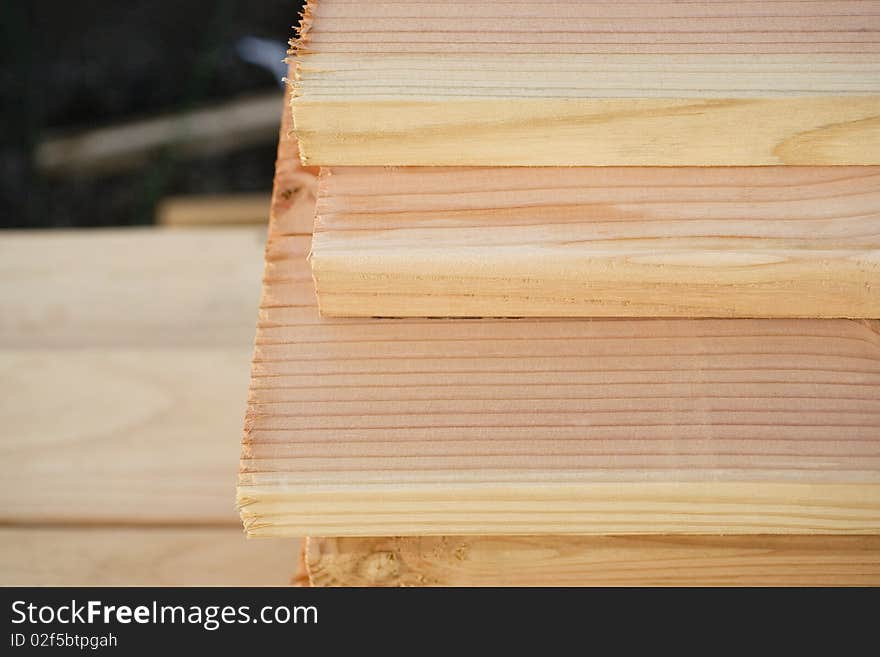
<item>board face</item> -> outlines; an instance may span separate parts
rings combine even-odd
[[[296,47],[292,105],[303,163],[320,165],[713,166],[880,164],[880,2],[798,2],[692,3],[516,2],[471,4],[448,0],[438,2],[352,3],[341,0],[309,1]]]
[[[658,168],[560,167],[556,168],[334,167],[322,171],[310,261],[321,311],[325,316],[426,317],[880,317],[880,167],[662,167]]]

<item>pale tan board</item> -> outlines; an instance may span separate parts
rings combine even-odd
[[[330,316],[471,316],[880,317],[880,167],[612,168],[423,168],[337,167],[322,170],[311,260],[321,313]]]
[[[238,527],[217,528],[122,528],[116,527],[0,528],[0,586],[282,586],[290,583],[298,548],[297,541],[246,541]]]
[[[318,316],[311,274],[305,259],[311,242],[296,226],[277,219],[271,223],[239,483],[239,501],[247,530],[253,536],[450,534],[877,533],[880,525],[880,331],[876,321],[815,320],[322,320]],[[287,182],[282,161],[275,186],[283,190],[297,185]]]
[[[232,226],[254,224],[265,225],[269,216],[270,196],[266,193],[251,193],[171,196],[164,199],[159,203],[156,214],[156,221],[159,225],[176,228],[183,227],[201,227],[214,229],[220,226]]]
[[[666,166],[880,164],[880,0],[725,2],[574,2],[562,1],[464,2],[460,0],[376,2],[309,0],[296,46],[293,110],[303,163],[325,165],[647,165]]]
[[[880,537],[874,536],[460,536],[439,537],[349,538],[309,538],[306,543],[306,566],[312,586],[712,586],[855,586],[880,585]]]
[[[0,517],[10,523],[91,523],[215,525],[236,523],[233,491],[251,347],[242,345],[223,348],[99,348],[0,350],[0,417],[3,423],[3,438],[0,442],[0,493],[4,502]]]
[[[20,232],[11,230],[0,234],[0,345],[4,348],[154,347],[224,347],[249,348],[253,338],[253,322],[258,300],[258,290],[266,232],[265,227],[241,229],[222,228],[213,231],[137,229]]]
[[[130,230],[6,234],[0,237],[0,411],[3,429],[0,450],[0,492],[4,501],[2,520],[15,523],[236,524],[232,490],[253,338],[253,320],[257,312],[264,230],[164,231]]]

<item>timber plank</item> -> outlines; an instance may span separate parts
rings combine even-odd
[[[236,523],[233,492],[236,458],[251,349],[246,345],[222,348],[112,348],[0,350],[0,379],[3,393],[0,405],[5,437],[0,443],[0,490],[6,503],[0,516],[3,521],[28,524],[61,523],[183,524],[198,526]]]
[[[880,584],[880,536],[448,536],[442,537],[350,538],[308,538],[306,546],[306,563],[312,585],[321,586],[719,586],[863,586]]]
[[[198,230],[129,229],[37,232],[9,231],[0,235],[0,346],[7,348],[151,347],[155,346],[246,347],[252,340],[257,298],[253,287],[259,283],[266,228]]]
[[[321,313],[330,316],[396,316],[791,317],[880,317],[880,167],[611,168],[583,167],[551,168],[333,167],[321,172],[314,238],[310,257]]]
[[[317,165],[727,166],[880,164],[880,1],[824,3],[771,0],[765,3],[691,3],[517,2],[469,4],[451,0],[438,2],[352,3],[345,0],[309,0],[295,47],[296,71],[292,104],[303,163]]]
[[[297,552],[297,541],[246,541],[238,528],[230,527],[219,528],[44,527],[28,528],[0,528],[0,585],[7,586],[279,586],[288,584]]]

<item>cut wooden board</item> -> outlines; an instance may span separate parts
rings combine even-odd
[[[295,48],[294,115],[303,163],[326,165],[617,165],[664,166],[880,164],[880,2],[876,0],[822,2],[781,0],[761,2],[528,2],[409,1],[366,3],[347,0],[309,0]]]
[[[329,316],[472,316],[880,317],[880,167],[615,168],[421,168],[341,167],[322,170],[311,260],[321,312]]]
[[[271,223],[239,482],[239,499],[246,528],[253,536],[507,534],[793,533],[868,534],[880,531],[880,323],[871,320],[394,320],[320,319],[307,258],[311,238],[277,217]],[[296,167],[281,161],[275,190],[297,187],[285,177]]]
[[[0,492],[5,503],[0,513],[2,521],[28,524],[69,523],[173,524],[187,526],[237,524],[233,492],[249,361],[252,351],[246,344],[232,348],[111,348],[0,350],[0,408],[4,437],[0,444]]]
[[[0,491],[6,503],[0,515],[5,523],[237,525],[231,486],[235,480],[235,455],[238,449],[257,305],[264,231],[256,229],[223,229],[215,232],[131,230],[4,234],[0,239],[0,415],[4,432],[0,447]]]
[[[270,200],[269,193],[241,193],[237,194],[170,196],[160,202],[156,212],[158,225],[170,227],[196,227],[215,228],[222,226],[255,224],[265,225],[269,217]]]
[[[732,586],[880,586],[880,536],[566,536],[461,536],[451,537],[345,538],[309,538],[306,543],[306,566],[312,586],[660,586]]]
[[[44,173],[50,175],[86,176],[106,174],[142,167],[162,149],[172,148],[176,157],[212,155],[257,144],[270,144],[278,133],[279,123],[278,113],[283,99],[277,92],[264,95],[240,98],[210,107],[91,130],[72,135],[54,135],[37,145],[34,164]]]
[[[154,347],[249,347],[253,338],[253,319],[257,309],[259,284],[266,228],[225,229],[211,231],[138,229],[25,232],[9,231],[0,234],[0,348]]]
[[[0,586],[281,586],[289,583],[298,548],[296,541],[246,541],[237,527],[189,529],[185,528],[121,528],[117,527],[0,528]]]

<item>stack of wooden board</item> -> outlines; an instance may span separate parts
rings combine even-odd
[[[880,170],[880,125],[880,2],[648,3],[309,2],[294,63],[293,116],[304,162],[322,166],[314,241],[304,213],[291,223],[284,211],[304,188],[292,140],[282,140],[239,485],[243,520],[251,536],[484,536],[470,539],[313,541],[307,557],[317,583],[592,583],[613,558],[667,566],[644,574],[649,582],[757,582],[768,550],[779,556],[775,582],[876,582],[880,505]],[[677,556],[733,565],[732,575],[714,578],[676,570]],[[560,556],[565,578],[546,563],[523,568],[541,544]],[[433,575],[399,575],[403,557],[428,564]],[[415,165],[477,165],[481,168],[397,167]],[[503,576],[509,566],[534,578]],[[561,538],[567,534],[594,534],[595,540]]]

